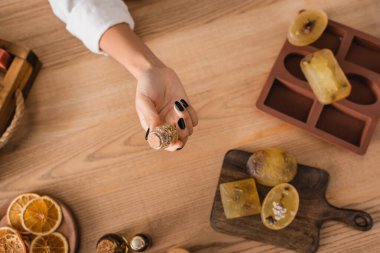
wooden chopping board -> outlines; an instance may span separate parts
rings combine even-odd
[[[278,231],[274,231],[267,228],[262,224],[260,215],[250,216],[233,219],[226,219],[221,200],[219,189],[219,184],[249,178],[245,171],[245,164],[252,153],[238,150],[231,150],[225,156],[215,197],[210,220],[212,228],[219,232],[225,233],[294,250],[307,253],[316,252],[319,246],[320,234],[320,229],[324,221],[333,220],[342,222],[358,230],[363,231],[370,230],[373,224],[373,220],[369,214],[365,212],[357,210],[338,208],[331,205],[326,199],[325,195],[329,180],[329,174],[324,170],[300,164],[298,166],[298,172],[296,176],[290,183],[296,188],[299,193],[300,199],[300,206],[296,217],[292,223],[287,227]],[[257,184],[260,198],[262,202],[267,193],[271,188]]]
[[[57,232],[59,232],[65,236],[68,242],[69,248],[69,253],[74,253],[78,252],[79,242],[79,235],[78,230],[75,219],[72,213],[68,207],[60,201],[55,198],[52,198],[60,205],[62,212],[62,222],[58,229],[57,228]],[[9,204],[11,203],[14,198],[10,198],[0,209],[0,227],[3,226],[8,226],[6,215]],[[44,195],[39,195],[42,196]]]
[[[4,132],[12,121],[16,106],[15,93],[18,88],[22,91],[24,99],[26,99],[37,75],[42,65],[38,58],[33,51],[13,43],[0,39],[0,48],[5,49],[11,56],[11,62],[3,78],[0,77],[0,137]]]

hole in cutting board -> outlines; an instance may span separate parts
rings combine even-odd
[[[291,74],[298,79],[304,81],[306,81],[306,79],[301,69],[300,64],[301,61],[304,56],[299,54],[291,53],[285,57],[284,63],[285,67],[288,71]]]
[[[342,39],[342,35],[336,28],[329,26],[327,26],[327,28],[319,39],[310,46],[320,49],[327,48],[331,50],[334,54],[336,54],[340,46]]]
[[[380,46],[365,40],[354,37],[353,41],[346,57],[347,60],[370,70],[380,74]]]
[[[375,86],[375,84],[366,78],[360,75],[356,74],[347,74],[347,78],[348,78],[351,84],[352,88],[350,95],[347,99],[355,103],[360,104],[367,105],[375,103],[377,101],[377,97],[375,91],[374,92]]]
[[[367,219],[361,216],[355,216],[354,220],[355,224],[359,226],[360,227],[367,227],[369,223],[368,223]]]
[[[313,100],[306,97],[290,89],[283,83],[276,78],[264,103],[266,105],[280,112],[298,120],[304,122],[306,122],[313,103]]]
[[[360,146],[361,139],[365,126],[365,122],[339,110],[333,106],[329,105],[324,106],[319,119],[316,126],[317,128],[326,132],[336,137],[352,144],[356,146]]]

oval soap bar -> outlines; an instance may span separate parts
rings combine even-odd
[[[299,205],[299,196],[297,190],[292,185],[285,183],[276,186],[271,189],[265,198],[263,202],[262,207],[261,218],[264,225],[269,228],[273,230],[279,230],[284,228],[290,224],[294,219],[298,211]]]

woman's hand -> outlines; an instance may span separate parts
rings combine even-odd
[[[172,69],[162,66],[160,67],[154,67],[149,69],[139,76],[137,85],[136,96],[136,109],[142,126],[149,134],[149,130],[166,123],[176,126],[177,131],[180,139],[175,143],[171,144],[166,150],[171,151],[175,151],[180,149],[186,144],[188,137],[192,135],[193,129],[198,123],[198,118],[196,112],[191,105],[184,89],[177,75]]]
[[[189,136],[193,133],[193,129],[198,123],[198,118],[196,112],[191,105],[181,82],[175,72],[163,64],[133,31],[129,27],[127,24],[118,24],[107,30],[103,35],[100,41],[100,48],[109,54],[124,66],[135,76],[138,81],[136,95],[136,109],[142,126],[148,134],[150,129],[166,123],[176,126],[179,135],[179,139],[176,143],[172,143],[166,150],[171,151],[175,151],[181,149],[186,143]]]

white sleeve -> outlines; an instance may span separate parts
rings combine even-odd
[[[114,25],[122,23],[128,23],[132,30],[134,27],[134,22],[125,3],[121,0],[49,0],[51,6],[55,15],[59,17],[62,21],[66,23],[66,27],[69,32],[81,40],[87,48],[96,53],[101,53],[99,46],[99,42],[104,32],[109,28]]]

